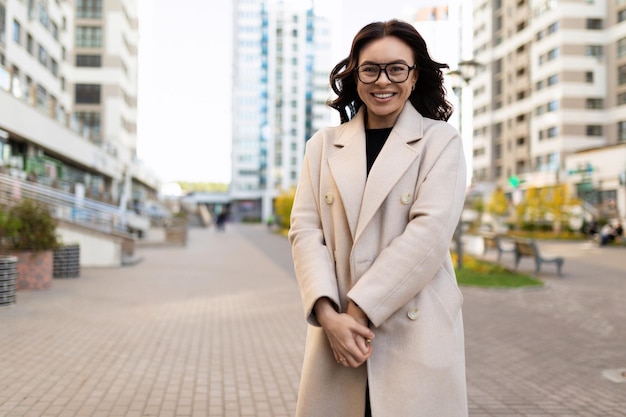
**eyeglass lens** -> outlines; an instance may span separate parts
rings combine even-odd
[[[402,83],[408,79],[409,73],[412,68],[409,65],[400,63],[394,63],[392,64],[363,64],[357,68],[357,74],[360,81],[367,84],[376,82],[379,78],[382,70],[384,71],[387,77],[391,82],[398,83]]]

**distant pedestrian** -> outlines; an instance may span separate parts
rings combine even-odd
[[[608,224],[603,225],[600,231],[600,246],[602,246],[606,245],[615,239],[615,234],[614,236],[615,231],[610,223],[606,223]]]
[[[227,220],[227,214],[224,210],[218,214],[216,221],[216,227],[218,231],[224,231],[225,229],[225,224]]]

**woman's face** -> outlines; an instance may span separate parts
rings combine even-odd
[[[367,128],[385,128],[392,127],[395,123],[409,97],[418,75],[416,69],[409,70],[408,78],[403,82],[391,82],[386,72],[381,70],[378,78],[374,83],[366,84],[357,77],[357,92],[367,109]],[[412,68],[415,63],[411,48],[397,37],[387,36],[371,42],[361,49],[359,59],[359,67],[364,64],[388,64],[392,63],[405,64]],[[398,68],[390,65],[386,68],[390,74]]]

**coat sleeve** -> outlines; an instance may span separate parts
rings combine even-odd
[[[381,251],[369,268],[360,278],[348,293],[348,297],[361,307],[375,326],[379,326],[388,318],[421,292],[433,279],[449,256],[451,240],[459,220],[464,203],[466,186],[466,168],[461,138],[456,130],[449,126],[431,131],[430,143],[425,144],[414,202],[411,207],[407,224],[403,232]]]
[[[306,321],[313,325],[319,326],[313,310],[316,301],[321,298],[327,297],[338,307],[339,300],[334,261],[324,239],[320,214],[319,178],[322,159],[320,133],[307,143],[300,180],[297,187],[291,214],[288,238],[291,244],[294,268],[302,299]]]

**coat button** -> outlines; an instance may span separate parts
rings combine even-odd
[[[408,193],[403,193],[401,196],[401,203],[404,205],[408,205],[411,201],[411,194],[407,192]]]
[[[331,192],[327,192],[325,196],[325,202],[328,204],[332,204],[334,201],[334,196]]]
[[[417,319],[419,315],[419,311],[416,307],[416,309],[412,309],[408,311],[407,315],[410,320],[417,320]]]

